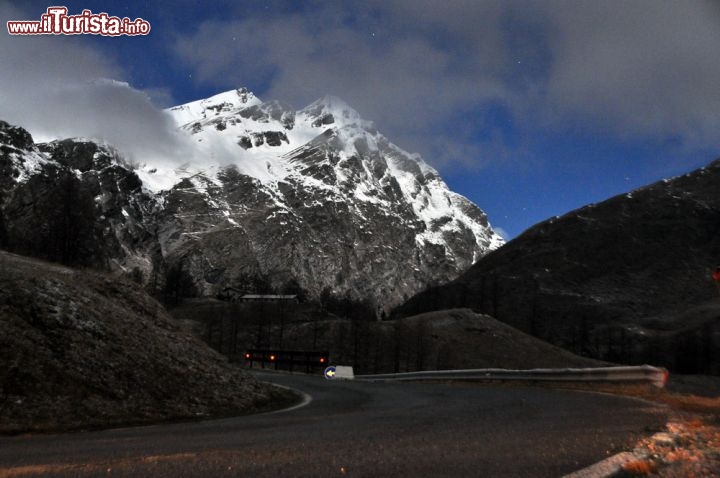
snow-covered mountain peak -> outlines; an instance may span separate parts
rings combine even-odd
[[[484,213],[467,199],[449,190],[439,174],[417,154],[411,154],[393,143],[342,99],[328,95],[297,111],[276,101],[264,102],[242,88],[167,110],[195,148],[185,167],[166,172],[149,163],[137,172],[145,184],[163,185],[163,197],[169,198],[190,193],[199,202],[187,217],[211,216],[214,221],[194,223],[186,228],[193,234],[209,234],[214,230],[250,233],[255,245],[273,241],[274,249],[284,251],[281,261],[272,253],[262,254],[264,269],[291,268],[305,286],[315,280],[316,294],[322,289],[363,291],[383,302],[397,301],[403,293],[428,285],[428,280],[450,280],[485,253],[500,246],[503,241],[491,228]],[[322,255],[318,263],[305,263],[298,253],[301,244],[309,250],[333,250],[348,262],[339,273],[333,254]],[[391,266],[379,258],[379,250],[408,262],[396,278],[398,264]],[[334,272],[317,283],[320,269]],[[390,274],[387,283],[374,278],[376,274]],[[367,264],[367,257],[377,257],[377,263]],[[187,247],[185,238],[173,247]],[[247,225],[258,219],[257,230]],[[159,181],[167,176],[173,181]]]
[[[279,291],[292,280],[312,297],[319,297],[323,291],[364,300],[388,308],[431,284],[452,280],[481,256],[502,244],[502,239],[491,228],[484,213],[469,200],[449,190],[436,171],[417,154],[408,153],[387,138],[343,100],[328,95],[297,111],[276,101],[264,102],[243,87],[165,110],[174,121],[185,148],[175,161],[146,160],[132,171],[109,147],[76,140],[35,146],[28,133],[0,123],[0,142],[11,145],[0,149],[0,187],[22,187],[23,180],[59,166],[81,182],[88,178],[88,191],[103,208],[102,216],[114,224],[120,268],[137,267],[151,251],[160,251],[162,265],[183,266],[198,293],[212,297],[227,288],[240,288],[246,279],[263,278]],[[135,242],[122,242],[136,232],[138,237],[156,237],[157,245],[132,253]],[[150,276],[160,270],[148,263],[143,270]],[[107,191],[96,189],[99,180]]]
[[[22,182],[26,180],[41,169],[41,166],[47,162],[46,158],[41,154],[36,146],[30,133],[20,127],[14,126],[0,120],[0,187],[4,185],[7,181],[18,181]]]
[[[313,126],[318,127],[324,126],[329,127],[342,127],[352,125],[356,125],[370,129],[373,127],[370,121],[363,120],[358,112],[343,100],[336,96],[330,95],[326,95],[312,103],[298,112],[298,116],[304,116]]]
[[[233,111],[261,104],[261,100],[257,98],[254,94],[245,88],[239,88],[217,94],[208,98],[194,101],[181,105],[173,107],[168,110],[178,124],[186,124],[193,121],[200,121]]]

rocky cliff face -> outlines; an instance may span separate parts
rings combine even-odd
[[[396,311],[396,315],[412,315],[419,312],[464,306],[487,313],[527,332],[583,354],[614,361],[659,363],[687,373],[720,373],[720,313],[718,309],[718,291],[710,274],[720,261],[720,164],[718,160],[701,169],[677,178],[662,181],[538,224],[500,249],[486,256],[460,277],[449,284],[418,294]]]
[[[262,275],[277,289],[295,280],[311,295],[318,296],[323,289],[361,299],[369,298],[378,305],[396,304],[424,286],[449,280],[502,241],[489,226],[485,214],[465,198],[449,191],[438,174],[418,156],[407,154],[384,137],[348,105],[336,98],[326,97],[297,112],[288,109],[277,102],[262,103],[246,90],[238,90],[169,110],[184,130],[191,135],[203,160],[185,166],[188,175],[169,190],[161,193],[164,203],[159,236],[164,255],[183,262],[192,276],[205,278],[195,284],[207,295],[244,277]],[[147,172],[150,164],[139,171],[151,182],[168,171]]]
[[[0,192],[0,244],[7,249],[67,264],[124,270],[147,282],[151,279],[161,259],[151,219],[157,207],[155,199],[141,188],[142,184],[137,175],[130,170],[112,148],[86,140],[68,140],[36,145],[25,130],[0,121],[0,165],[2,182]]]
[[[342,100],[328,96],[296,112],[277,102],[264,103],[243,88],[167,110],[192,145],[177,165],[155,164],[150,159],[131,169],[111,147],[83,140],[71,140],[35,145],[27,131],[4,124],[0,127],[2,181],[2,239],[9,249],[67,263],[107,266],[122,269],[156,288],[173,289],[176,294],[217,295],[227,288],[302,291],[315,298],[323,291],[389,308],[423,288],[452,279],[486,253],[502,244],[481,210],[465,198],[450,191],[437,173],[418,156],[399,149]]]

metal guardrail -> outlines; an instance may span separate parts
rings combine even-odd
[[[586,368],[542,369],[518,370],[496,369],[477,369],[457,370],[425,371],[389,374],[363,375],[355,375],[355,380],[374,381],[447,380],[513,380],[536,381],[599,382],[649,382],[660,388],[664,387],[670,374],[666,369],[646,365],[641,366],[630,366]]]

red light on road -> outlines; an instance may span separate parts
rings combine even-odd
[[[246,359],[250,359],[251,358],[251,354],[250,353],[246,353],[245,356]]]
[[[326,359],[323,357],[320,358],[320,363],[325,363]]]

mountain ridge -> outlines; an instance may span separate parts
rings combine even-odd
[[[719,373],[720,359],[714,351],[720,344],[720,309],[717,305],[718,290],[710,277],[720,255],[720,160],[716,160],[704,167],[683,175],[657,182],[539,223],[497,250],[485,256],[453,282],[420,293],[395,310],[395,316],[405,316],[438,309],[466,307],[483,312],[533,335],[580,354],[604,360],[636,363],[651,362],[685,373]]]
[[[248,281],[273,290],[300,288],[316,299],[324,292],[370,302],[380,310],[395,305],[424,287],[450,280],[488,251],[500,246],[504,241],[491,227],[484,212],[464,197],[449,190],[436,171],[419,156],[398,148],[340,98],[327,96],[300,110],[291,110],[276,101],[263,102],[247,89],[240,88],[168,109],[179,131],[193,146],[181,166],[159,163],[150,158],[135,158],[132,165],[109,146],[80,140],[61,140],[4,155],[14,178],[3,186],[1,209],[15,236],[8,242],[18,244],[29,237],[32,228],[16,224],[37,224],[41,219],[21,206],[21,196],[34,188],[62,195],[52,174],[68,178],[66,187],[80,191],[95,203],[85,202],[88,214],[96,219],[95,234],[115,244],[91,261],[131,273],[156,289],[167,287],[169,275],[181,277],[186,293],[214,297],[229,287],[248,291]],[[0,128],[8,138],[12,127]]]
[[[436,171],[419,156],[407,153],[379,133],[372,122],[362,119],[356,111],[340,98],[328,95],[299,110],[291,110],[276,101],[263,102],[245,88],[219,93],[210,99],[192,102],[166,110],[171,114],[183,113],[175,118],[180,131],[187,132],[205,154],[217,162],[216,169],[206,169],[199,175],[206,177],[195,187],[207,190],[210,181],[221,187],[224,171],[233,170],[259,181],[258,188],[266,200],[251,207],[258,209],[273,208],[267,217],[271,219],[280,215],[306,223],[313,222],[308,216],[323,216],[322,206],[345,204],[336,212],[353,217],[353,222],[342,225],[353,237],[337,238],[352,247],[366,243],[380,216],[390,216],[401,226],[415,232],[413,249],[430,250],[430,259],[418,258],[419,262],[436,262],[430,268],[445,270],[434,282],[441,282],[467,267],[488,250],[498,247],[503,241],[491,228],[484,213],[465,198],[449,190]],[[228,223],[243,224],[242,217],[231,207],[222,211]],[[360,288],[362,295],[378,296],[357,282],[350,289]],[[232,155],[223,167],[216,156],[228,153]],[[285,259],[297,252],[297,243],[285,255]],[[399,233],[398,237],[409,243],[410,235]],[[195,118],[188,121],[187,111],[195,110]],[[334,257],[348,256],[346,252],[335,250]],[[336,285],[327,280],[323,287],[334,289]],[[222,153],[212,149],[219,144],[224,144]],[[273,264],[270,270],[282,269],[282,264]],[[415,271],[409,268],[405,273],[411,277]],[[406,246],[407,255],[417,255]],[[316,296],[322,289],[312,291]],[[396,303],[400,295],[391,300]]]

